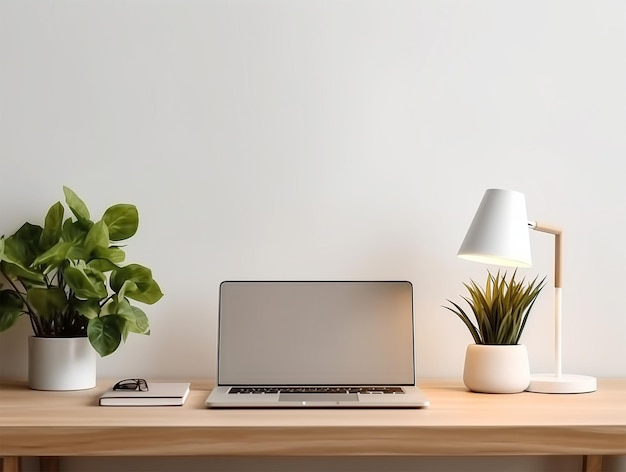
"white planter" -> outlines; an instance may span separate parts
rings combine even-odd
[[[467,388],[475,392],[490,393],[516,393],[524,391],[530,384],[530,375],[528,355],[525,345],[486,345],[472,344],[467,347],[463,379]]]
[[[87,337],[67,338],[48,338],[31,336],[29,340],[29,388],[37,390],[81,390],[93,388],[96,384],[96,352],[91,345]]]

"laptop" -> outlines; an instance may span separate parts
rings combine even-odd
[[[328,408],[332,407],[355,408],[417,408],[429,406],[428,400],[416,386],[414,347],[413,290],[411,283],[406,281],[225,281],[220,284],[219,307],[217,384],[206,400],[206,406],[212,408]]]

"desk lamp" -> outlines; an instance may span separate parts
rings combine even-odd
[[[555,235],[555,273],[554,277],[555,295],[555,358],[553,374],[532,374],[528,391],[542,393],[583,393],[595,391],[597,387],[596,377],[566,374],[562,374],[561,339],[561,318],[562,314],[561,299],[562,282],[561,277],[561,259],[562,231],[558,228],[528,220],[524,194],[515,191],[499,189],[488,189],[485,193],[458,253],[460,258],[496,265],[522,267],[532,266],[529,236],[529,229]]]

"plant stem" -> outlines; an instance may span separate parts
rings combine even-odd
[[[22,292],[19,288],[14,282],[4,271],[0,270],[3,276],[9,283],[15,292],[20,298],[25,305],[26,309],[23,313],[27,314],[29,318],[33,332],[37,336],[42,334],[43,332],[41,325],[38,318],[35,314],[33,309],[30,305],[25,294],[26,288],[24,282],[18,277],[17,279],[22,286]]]

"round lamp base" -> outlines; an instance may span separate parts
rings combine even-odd
[[[558,377],[554,374],[535,374],[530,376],[530,382],[529,386],[526,390],[530,392],[541,393],[567,394],[570,393],[587,393],[597,391],[597,382],[595,377],[579,375],[564,374]]]

